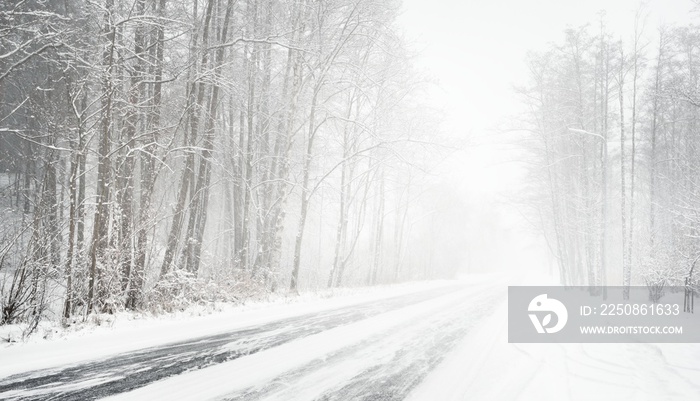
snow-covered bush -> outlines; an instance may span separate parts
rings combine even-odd
[[[246,278],[248,274],[218,274],[205,278],[198,277],[194,274],[185,270],[177,269],[165,274],[152,289],[145,294],[145,308],[155,313],[183,310],[189,306],[195,304],[203,305],[218,302],[230,302],[234,303],[258,297],[266,292],[264,285]]]

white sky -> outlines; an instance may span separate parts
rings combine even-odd
[[[450,105],[449,111],[463,124],[466,116],[470,128],[477,130],[492,126],[494,121],[511,111],[512,101],[511,84],[525,80],[524,59],[527,50],[545,48],[548,42],[559,42],[563,37],[563,31],[567,26],[576,27],[589,23],[597,23],[599,10],[606,10],[606,19],[610,29],[618,31],[625,38],[632,35],[636,10],[641,6],[638,0],[405,0],[400,21],[409,39],[415,42],[415,49],[420,52],[417,63],[441,81]],[[692,0],[649,0],[644,4],[648,14],[647,31],[652,35],[660,23],[684,23],[689,21]]]
[[[457,188],[468,205],[478,205],[473,214],[490,214],[495,211],[505,222],[504,232],[518,231],[525,224],[517,211],[496,201],[508,198],[508,193],[517,193],[523,172],[522,167],[513,161],[513,148],[506,145],[507,135],[497,134],[495,129],[506,124],[509,116],[517,114],[518,101],[512,89],[513,85],[526,83],[525,56],[528,50],[542,50],[551,42],[560,43],[566,27],[578,27],[589,23],[597,25],[600,11],[604,9],[607,28],[626,41],[633,35],[635,15],[642,3],[637,0],[405,0],[399,23],[418,55],[415,61],[418,67],[440,82],[440,86],[432,95],[437,107],[442,106],[446,114],[445,127],[452,135],[463,138],[469,136],[474,145],[463,152],[459,152],[443,164],[444,175],[452,187]],[[645,31],[653,45],[657,27],[663,24],[685,24],[698,15],[692,13],[692,0],[647,0],[643,9],[647,15]]]

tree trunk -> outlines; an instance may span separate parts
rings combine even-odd
[[[310,112],[308,134],[306,150],[304,157],[303,176],[301,199],[301,207],[297,234],[295,240],[295,248],[292,273],[290,286],[290,290],[294,292],[298,292],[298,281],[301,259],[301,251],[306,220],[310,198],[309,184],[310,176],[310,171],[313,154],[313,145],[317,127],[315,121],[317,98],[320,91],[321,81],[314,90]]]
[[[122,185],[119,200],[121,215],[120,240],[120,252],[122,279],[122,290],[127,296],[127,306],[133,308],[132,292],[129,288],[132,277],[131,271],[133,251],[133,208],[135,157],[135,139],[139,123],[142,115],[138,110],[143,97],[143,84],[145,68],[142,61],[145,57],[145,34],[143,24],[137,23],[134,35],[134,54],[136,59],[130,79],[129,100],[129,106],[126,114],[123,141],[125,155],[122,165],[121,181]],[[135,6],[135,13],[137,18],[145,13],[145,0],[137,0]],[[136,285],[140,285],[140,280],[136,279]]]
[[[112,89],[113,85],[111,74],[113,67],[113,59],[115,44],[115,30],[111,18],[115,0],[106,0],[106,9],[103,20],[102,32],[107,41],[102,57],[102,65],[104,69],[102,79],[102,86],[101,133],[98,154],[97,203],[93,226],[93,233],[89,257],[90,262],[88,288],[88,305],[87,312],[91,313],[96,306],[101,307],[102,300],[96,294],[99,278],[98,263],[102,263],[103,253],[107,243],[109,216],[108,200],[109,202],[110,163],[112,119]]]
[[[618,88],[620,112],[620,144],[621,148],[620,152],[621,180],[621,214],[622,236],[623,275],[623,299],[629,299],[629,290],[631,275],[631,267],[628,263],[627,253],[629,240],[626,223],[627,216],[626,201],[626,180],[625,157],[625,131],[624,108],[624,77],[625,59],[621,43],[620,46],[620,68],[618,82]]]

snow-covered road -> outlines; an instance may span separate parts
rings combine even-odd
[[[0,347],[0,400],[225,400],[399,400],[416,401],[517,400],[559,401],[566,400],[696,400],[700,391],[700,344],[508,344],[507,335],[506,284],[503,277],[484,276],[460,282],[419,283],[367,290],[333,298],[313,298],[303,302],[255,305],[210,315],[162,321],[125,322],[110,329],[48,341]]]
[[[234,400],[344,400],[348,399],[403,400],[480,321],[494,312],[505,299],[505,287],[491,279],[473,283],[459,283],[419,289],[404,294],[276,319],[265,323],[246,326],[231,330],[88,360],[0,377],[0,399],[21,400],[86,400],[102,398],[132,400],[176,399],[181,400],[229,399]]]

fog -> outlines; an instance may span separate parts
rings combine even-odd
[[[445,1],[438,6],[424,2],[407,0],[398,21],[414,52],[414,61],[436,84],[429,96],[431,102],[444,111],[442,123],[446,135],[464,140],[468,145],[445,161],[441,174],[450,187],[457,190],[468,212],[470,242],[492,232],[485,248],[483,242],[476,248],[490,256],[508,254],[513,260],[491,263],[478,263],[487,270],[512,268],[521,270],[525,267],[537,273],[550,272],[554,261],[536,217],[522,203],[527,187],[529,160],[526,126],[520,118],[528,110],[516,93],[528,80],[530,72],[525,62],[529,53],[543,51],[563,40],[565,30],[588,26],[594,33],[602,19],[612,38],[627,41],[632,40],[636,18],[643,27],[642,36],[648,51],[658,42],[658,29],[691,23],[697,18],[692,1],[595,1],[583,2],[553,1],[523,2],[511,1],[477,2]]]
[[[355,400],[489,400],[694,399],[700,391],[700,324],[693,313],[700,288],[696,266],[700,258],[700,10],[699,1],[333,0],[22,0],[0,3],[0,399]]]
[[[107,12],[94,3],[24,2],[2,9],[3,24],[12,34],[3,38],[1,153],[3,218],[3,300],[11,307],[4,321],[22,320],[39,306],[26,297],[8,292],[13,283],[36,279],[26,293],[51,293],[39,309],[85,316],[91,311],[172,307],[162,303],[182,292],[186,302],[215,294],[227,299],[270,293],[454,277],[469,273],[506,271],[558,272],[562,283],[568,270],[576,270],[574,282],[601,280],[608,264],[644,265],[637,282],[656,271],[642,237],[664,232],[674,239],[663,246],[668,258],[692,254],[692,245],[675,243],[689,235],[675,229],[695,223],[677,216],[690,206],[686,191],[658,200],[659,186],[674,186],[688,170],[680,165],[661,172],[648,162],[692,150],[656,140],[687,128],[666,128],[691,112],[681,98],[694,99],[694,51],[690,44],[696,12],[690,2],[511,2],[372,2],[315,4],[185,1],[169,5],[139,0],[106,2]],[[610,269],[609,278],[620,281],[622,269]],[[605,150],[593,142],[595,136],[606,136]],[[674,65],[687,59],[688,71]],[[558,110],[572,103],[577,112]],[[659,71],[659,85],[653,86],[654,71]]]

